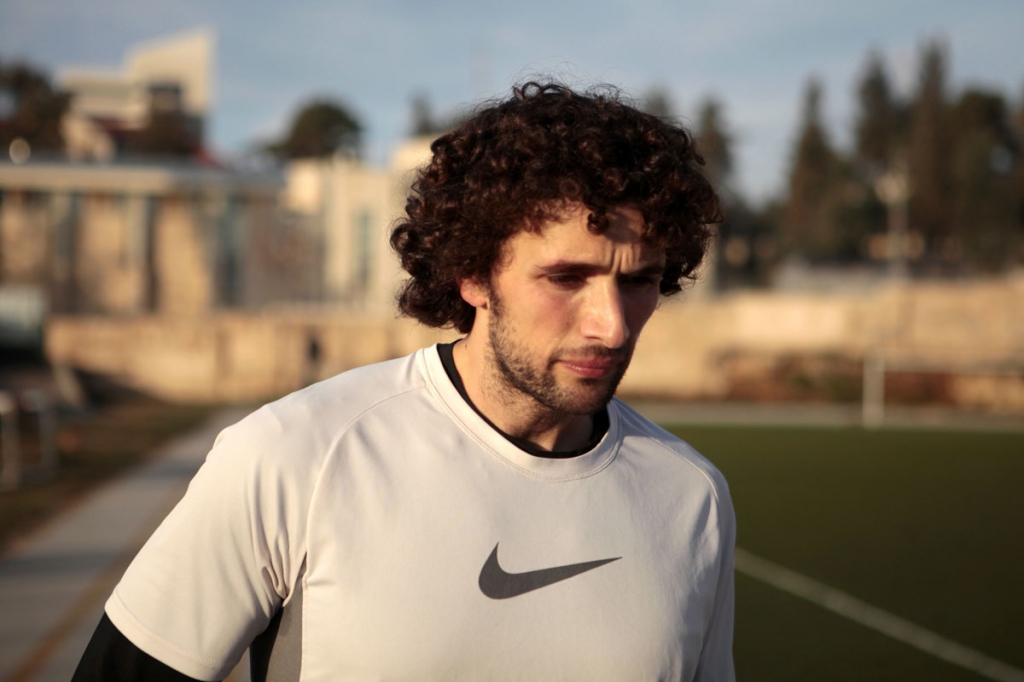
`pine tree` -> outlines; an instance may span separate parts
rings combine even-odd
[[[428,93],[420,92],[413,95],[410,100],[411,112],[411,119],[410,136],[415,137],[437,137],[457,127],[467,120],[465,112],[456,112],[445,115],[438,115],[435,111]]]
[[[676,117],[675,107],[671,96],[668,90],[660,86],[656,86],[647,91],[640,102],[640,108],[645,112],[660,118],[668,119],[672,119]]]
[[[855,158],[858,165],[869,179],[889,168],[896,152],[900,135],[900,113],[898,104],[893,97],[883,61],[876,51],[869,55],[863,78],[858,87],[859,112],[856,125]]]
[[[890,212],[901,208],[887,206],[879,195],[877,185],[887,175],[905,167],[904,115],[900,104],[893,95],[883,59],[878,52],[870,52],[857,89],[858,108],[849,181],[856,191],[847,192],[848,200],[842,209],[839,218],[848,258],[852,260],[865,260],[870,253],[871,239],[876,235],[885,234],[889,228]]]
[[[952,186],[950,174],[951,143],[948,122],[948,107],[945,89],[946,67],[946,49],[940,41],[932,41],[923,48],[919,87],[912,107],[908,151],[910,190],[910,229],[922,234],[925,239],[928,257],[934,263],[941,260],[949,261],[957,257],[956,242],[951,240],[950,197]]]
[[[410,100],[412,124],[411,122],[410,133],[413,137],[430,136],[435,136],[445,131],[443,125],[437,120],[429,96],[424,92],[420,92],[413,95]]]
[[[699,112],[699,124],[696,139],[696,145],[705,162],[704,173],[715,188],[726,200],[731,193],[730,180],[733,168],[732,139],[724,124],[721,103],[710,97],[701,106]]]
[[[747,264],[749,247],[745,246],[746,240],[735,233],[738,227],[735,221],[738,209],[738,202],[729,185],[729,176],[732,164],[731,141],[722,120],[720,103],[709,97],[699,108],[698,125],[695,140],[696,149],[704,161],[703,173],[718,194],[723,204],[724,220],[716,226],[716,236],[713,247],[715,256],[709,260],[710,267],[714,268],[711,279],[717,289],[726,286],[731,282],[730,270]],[[742,259],[728,258],[731,243],[735,252],[744,251]]]
[[[775,241],[772,232],[773,224],[757,211],[751,210],[732,183],[734,166],[733,139],[724,115],[724,107],[715,98],[708,98],[699,106],[696,148],[705,161],[703,172],[718,193],[723,203],[724,219],[716,228],[714,267],[714,280],[716,288],[725,289],[742,286],[763,286],[768,283],[773,254],[769,253]]]
[[[1014,168],[1017,142],[1002,95],[975,89],[964,92],[951,111],[951,127],[955,132],[951,160],[951,178],[953,182],[951,232],[962,246],[965,262],[975,269],[990,271],[1002,268],[1019,249],[1021,242],[1020,228],[1015,215]]]
[[[833,255],[834,249],[833,229],[830,223],[830,195],[833,191],[837,161],[822,122],[822,85],[816,80],[811,78],[805,89],[801,128],[793,158],[789,179],[789,192],[782,228],[782,246],[787,252],[800,254],[812,259],[826,259]]]
[[[1015,148],[1016,154],[1014,166],[1014,187],[1016,214],[1015,220],[1019,234],[1024,234],[1024,88],[1022,88],[1022,95],[1020,105],[1013,118],[1013,130],[1016,141]],[[1016,254],[1019,260],[1024,261],[1024,250]]]

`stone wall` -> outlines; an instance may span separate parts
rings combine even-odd
[[[47,326],[45,342],[47,356],[54,365],[65,365],[105,376],[121,384],[168,399],[186,402],[235,401],[255,400],[281,395],[344,370],[393,357],[399,357],[445,337],[413,323],[376,316],[352,315],[336,316],[307,310],[253,314],[226,312],[200,317],[154,316],[131,318],[68,316],[51,318]]]
[[[784,358],[825,359],[818,365],[856,367],[866,358],[882,358],[890,371],[938,373],[948,378],[947,399],[974,407],[1024,412],[1024,279],[993,282],[897,285],[849,296],[749,292],[714,298],[667,300],[646,327],[621,391],[628,394],[687,399],[722,399],[736,395],[737,382],[765,380]],[[223,313],[200,317],[155,316],[138,318],[56,317],[47,328],[46,349],[51,361],[105,374],[130,385],[174,400],[248,400],[278,395],[352,367],[403,355],[437,340],[455,338],[453,332],[436,332],[388,315],[341,313],[312,309],[241,314]]]

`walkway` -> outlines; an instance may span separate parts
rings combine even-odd
[[[239,420],[245,412],[230,410],[222,412],[199,428],[162,446],[145,465],[135,468],[122,477],[104,485],[38,531],[15,545],[0,561],[0,682],[68,682],[100,617],[107,598],[134,555],[181,496],[221,429]]]

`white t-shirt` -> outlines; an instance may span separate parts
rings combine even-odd
[[[732,680],[734,515],[726,484],[719,472],[688,445],[654,425],[617,400],[610,402],[608,433],[592,451],[569,459],[539,458],[518,449],[486,423],[461,397],[443,369],[436,347],[408,357],[347,372],[268,405],[221,433],[185,496],[141,550],[105,606],[112,623],[141,650],[189,676],[212,681],[226,675],[283,604],[285,620],[274,652],[291,651],[287,677],[294,680]]]

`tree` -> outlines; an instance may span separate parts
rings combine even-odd
[[[901,114],[899,104],[894,100],[881,56],[873,51],[869,56],[863,77],[858,87],[858,112],[855,135],[855,160],[869,181],[890,167],[901,136]]]
[[[337,153],[344,153],[356,156],[360,153],[362,125],[354,115],[340,103],[332,100],[318,99],[310,102],[303,106],[295,117],[286,136],[280,141],[268,146],[269,150],[280,159],[291,159],[315,157],[320,158],[327,157]]]
[[[70,103],[69,95],[54,89],[45,75],[26,64],[15,63],[8,65],[0,64],[0,151],[5,154],[8,147],[15,138],[23,138],[34,151],[60,152],[64,146],[61,131],[61,120]]]
[[[834,190],[837,160],[822,122],[822,104],[823,88],[816,79],[811,79],[805,89],[801,128],[793,158],[789,179],[789,192],[781,235],[784,249],[789,252],[798,253],[812,259],[827,259],[834,254],[834,248],[830,211],[830,196]]]
[[[854,147],[850,163],[848,183],[853,190],[846,193],[846,200],[835,218],[849,258],[864,259],[871,253],[870,243],[873,236],[887,233],[889,228],[890,210],[899,212],[898,206],[888,207],[878,195],[877,184],[888,173],[905,166],[905,117],[903,108],[893,95],[882,57],[876,52],[870,52],[857,91],[858,108],[854,133]]]
[[[713,98],[709,98],[700,106],[698,129],[696,139],[697,149],[705,160],[704,172],[716,190],[725,197],[730,194],[729,181],[733,168],[732,140],[724,124],[721,104]]]
[[[676,114],[675,107],[671,96],[667,89],[659,86],[655,86],[649,90],[641,99],[640,103],[640,109],[645,112],[654,116],[665,119],[670,119],[675,118]]]
[[[912,106],[908,153],[910,192],[910,229],[924,235],[928,259],[934,263],[950,258],[955,252],[951,241],[950,198],[951,191],[950,164],[951,143],[948,122],[948,107],[945,89],[946,67],[946,49],[940,41],[932,41],[924,46],[918,90]]]
[[[412,121],[411,130],[412,137],[431,136],[443,132],[443,128],[436,118],[429,97],[424,93],[417,93],[410,99]]]
[[[410,100],[412,123],[410,132],[413,137],[419,137],[424,136],[435,137],[451,130],[466,120],[464,116],[456,113],[448,116],[437,116],[427,94],[421,92],[414,95]]]
[[[727,181],[732,163],[729,135],[725,132],[719,103],[709,97],[700,107],[698,128],[695,140],[696,149],[704,161],[703,173],[718,194],[723,206],[724,219],[716,228],[716,237],[713,244],[714,257],[710,262],[715,269],[713,281],[717,289],[733,284],[732,271],[747,265],[749,253],[748,240],[735,233],[738,226],[732,219],[735,215],[733,209],[737,202],[728,187]],[[655,108],[664,108],[660,116],[666,116],[667,103],[663,99],[659,105],[655,99]],[[727,254],[738,254],[743,257],[726,258]],[[650,94],[646,100],[650,106]],[[655,113],[649,109],[647,113]]]
[[[1016,137],[1016,149],[1017,153],[1014,168],[1014,182],[1016,202],[1016,220],[1019,230],[1024,231],[1024,88],[1022,89],[1021,103],[1014,116],[1013,121],[1014,132]],[[1024,251],[1019,255],[1024,259]]]
[[[1017,253],[1022,243],[1020,225],[1015,214],[1014,166],[1017,156],[1017,139],[1013,132],[1005,101],[1000,94],[975,89],[964,92],[951,111],[950,120],[954,136],[950,167],[953,190],[951,200],[951,232],[962,250],[963,260],[971,266],[985,270],[1000,269]]]
[[[715,257],[713,261],[715,269],[714,281],[717,288],[724,289],[733,287],[763,284],[766,279],[767,264],[764,257],[764,248],[757,247],[770,238],[765,222],[746,206],[731,184],[734,160],[731,135],[724,119],[723,106],[716,99],[709,97],[699,106],[696,148],[705,161],[703,172],[717,192],[723,204],[724,219],[717,227],[714,245]]]

